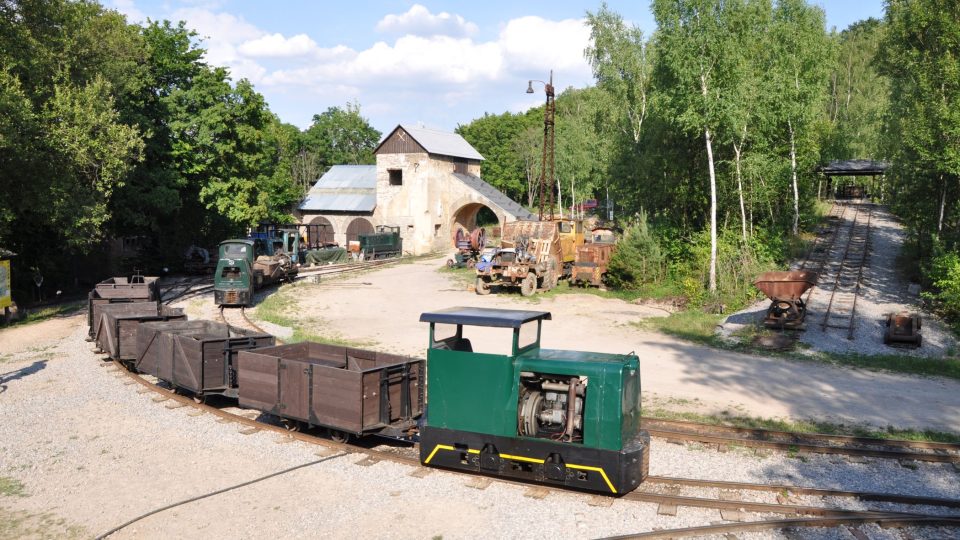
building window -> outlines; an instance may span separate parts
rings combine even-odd
[[[403,184],[402,175],[402,169],[388,169],[389,177],[389,184],[395,186],[400,186]]]
[[[468,164],[466,160],[456,159],[454,162],[454,173],[467,174],[468,170],[467,168]]]

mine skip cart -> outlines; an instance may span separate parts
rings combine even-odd
[[[138,347],[137,342],[137,329],[142,322],[161,322],[179,320],[186,320],[187,316],[183,313],[183,309],[172,308],[151,302],[129,302],[127,303],[105,304],[97,306],[100,322],[94,332],[94,339],[99,349],[115,361],[130,362],[136,359]]]
[[[803,271],[791,271],[789,272],[767,272],[762,274],[754,281],[754,285],[771,300],[771,304],[768,308],[764,321],[766,327],[801,329],[806,313],[806,305],[802,298],[803,294],[817,283],[818,276],[815,272]]]
[[[106,304],[151,301],[155,303],[158,310],[161,301],[158,283],[158,277],[147,277],[139,275],[135,275],[129,278],[125,277],[113,277],[98,283],[88,295],[88,341],[92,341],[96,330],[100,323],[95,306]]]
[[[422,314],[420,320],[430,323],[430,345],[427,356],[428,367],[429,411],[425,413],[420,434],[420,457],[422,464],[554,484],[616,496],[635,489],[648,476],[649,436],[640,426],[641,405],[639,359],[635,354],[612,354],[540,348],[541,324],[552,317],[549,312],[460,307]],[[474,336],[496,333],[496,329],[506,329],[510,354],[475,353],[471,341],[463,334],[466,326]],[[482,345],[492,345],[485,337]]]
[[[237,381],[236,366],[238,351],[275,345],[275,336],[204,320],[193,321],[155,322],[139,324],[137,331],[137,357],[134,364],[137,371],[149,374],[169,383],[173,386],[200,396],[215,394],[237,397]]]
[[[327,428],[334,440],[345,441],[350,437],[374,434],[404,439],[410,436],[423,409],[424,360],[339,346],[307,342],[240,352],[238,359],[239,405],[268,412],[291,421]]]

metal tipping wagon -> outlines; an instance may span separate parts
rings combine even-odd
[[[309,342],[239,352],[238,360],[239,405],[268,412],[289,420],[327,428],[335,439],[343,441],[349,437],[373,434],[399,438],[407,437],[415,427],[424,406],[424,360],[360,349]]]
[[[754,282],[755,286],[771,300],[771,304],[768,308],[764,322],[765,326],[779,328],[798,328],[802,326],[806,313],[806,305],[802,297],[804,293],[816,284],[818,276],[815,272],[803,271],[790,271],[788,272],[769,272],[761,274]]]
[[[237,385],[236,364],[238,351],[275,345],[274,336],[210,321],[200,320],[195,321],[155,322],[139,324],[137,331],[138,351],[134,366],[138,371],[152,375],[176,387],[199,395],[218,394],[237,398]]]

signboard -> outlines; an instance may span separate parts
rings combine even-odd
[[[12,305],[11,296],[10,271],[10,260],[0,260],[0,309],[6,308]]]

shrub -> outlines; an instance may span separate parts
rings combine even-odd
[[[955,252],[945,252],[934,256],[929,266],[928,277],[935,291],[923,293],[924,298],[932,301],[937,310],[956,327],[960,321],[960,256]]]
[[[659,283],[665,278],[665,258],[656,237],[650,229],[645,212],[640,212],[637,222],[627,228],[614,253],[611,258],[608,269],[608,277],[612,285],[619,288],[635,290],[646,284]]]

